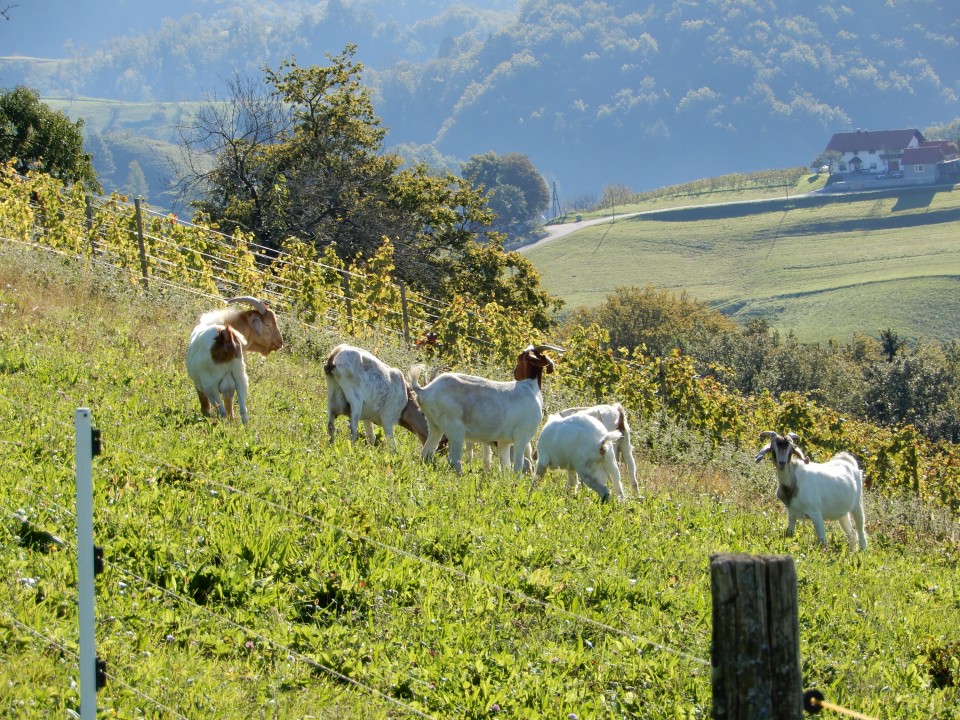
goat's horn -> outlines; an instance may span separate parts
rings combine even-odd
[[[755,457],[755,462],[760,462],[766,454],[770,452],[772,448],[770,444],[767,444]]]
[[[566,352],[566,350],[560,347],[552,345],[546,344],[541,344],[543,345],[532,346],[532,350],[535,352],[542,352],[546,350],[562,353]]]
[[[226,300],[227,304],[240,303],[247,303],[254,307],[261,315],[265,314],[267,310],[266,305],[260,299],[250,296],[238,296]]]
[[[763,431],[759,433],[760,437],[773,438],[777,437],[779,435],[775,431],[771,431],[767,430],[768,431]],[[769,445],[767,449],[769,450]]]

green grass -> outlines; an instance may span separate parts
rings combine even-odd
[[[811,207],[786,200],[771,211],[734,214],[704,218],[692,211],[664,215],[643,215],[589,227],[526,252],[542,274],[545,287],[573,307],[598,305],[619,285],[649,285],[683,291],[741,321],[760,315],[781,331],[792,331],[803,341],[823,341],[833,337],[847,339],[858,331],[873,335],[890,326],[903,336],[951,339],[960,335],[960,314],[956,313],[955,289],[960,273],[960,248],[955,241],[960,230],[960,192],[913,190],[898,196],[847,199]]]
[[[642,497],[604,506],[586,489],[574,498],[564,492],[565,475],[555,472],[528,498],[527,479],[472,469],[459,478],[443,464],[423,465],[411,434],[398,434],[399,452],[348,442],[343,419],[334,444],[327,442],[322,353],[341,338],[289,323],[283,327],[289,347],[267,359],[251,358],[250,424],[212,423],[202,418],[182,366],[187,334],[201,307],[187,296],[137,292],[60,260],[0,247],[0,450],[0,561],[6,570],[0,591],[0,714],[18,718],[61,717],[78,706],[73,494],[73,418],[76,407],[89,406],[103,435],[104,454],[95,460],[95,539],[104,549],[108,566],[97,582],[98,651],[113,677],[97,697],[103,717],[168,716],[154,701],[188,717],[394,718],[420,711],[432,717],[704,718],[710,716],[711,552],[790,553],[797,563],[804,682],[835,702],[878,718],[960,719],[956,635],[960,614],[957,523],[905,499],[868,497],[869,552],[845,554],[837,526],[828,527],[830,550],[818,549],[809,523],[787,540],[769,468],[754,465],[751,449],[709,448],[688,433],[647,418],[634,418]],[[415,359],[403,349],[373,338],[363,344],[400,367]],[[64,549],[26,542],[22,520],[65,539]],[[575,399],[547,380],[547,410]],[[399,702],[400,706],[331,677],[327,667]]]

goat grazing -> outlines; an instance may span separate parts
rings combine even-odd
[[[417,380],[424,367],[416,364],[409,370],[409,380],[428,424],[428,436],[422,451],[423,460],[427,460],[434,454],[442,437],[448,440],[448,460],[457,473],[462,473],[461,460],[464,442],[495,443],[499,444],[501,465],[506,468],[510,463],[510,445],[516,448],[512,464],[517,473],[523,471],[525,462],[532,464],[529,447],[542,419],[542,395],[541,388],[543,372],[553,372],[554,362],[544,353],[548,350],[563,351],[550,345],[530,346],[520,353],[514,372],[515,379],[509,382],[495,381],[476,376],[457,373],[442,373],[422,388]]]
[[[254,297],[246,296],[238,296],[227,300],[228,305],[243,303],[252,306],[248,309],[228,307],[208,312],[201,316],[197,326],[228,325],[246,338],[246,352],[255,352],[267,357],[270,352],[282,349],[283,341],[275,313],[262,301]]]
[[[541,432],[537,444],[537,463],[534,477],[531,482],[530,491],[549,469],[566,469],[568,474],[568,488],[576,493],[579,478],[599,495],[602,501],[609,501],[610,491],[604,480],[609,480],[618,498],[623,501],[624,495],[616,455],[616,444],[622,437],[620,430],[608,430],[600,420],[587,413],[575,413],[566,417],[556,414],[550,415]]]
[[[233,418],[233,394],[236,390],[242,423],[247,424],[248,418],[246,403],[248,383],[242,349],[246,343],[244,336],[228,325],[215,325],[198,325],[192,332],[186,355],[186,366],[188,374],[196,389],[203,414],[210,417],[212,403],[217,409],[219,416]]]
[[[624,407],[619,403],[613,404],[604,404],[587,407],[574,407],[562,410],[559,413],[561,417],[566,417],[576,414],[587,414],[600,421],[608,431],[618,430],[622,435],[615,445],[617,459],[623,463],[635,494],[639,495],[639,488],[631,438],[631,433]]]
[[[807,517],[813,522],[819,542],[826,548],[825,520],[838,520],[847,538],[851,551],[867,549],[867,536],[864,528],[865,518],[863,499],[863,474],[855,458],[847,452],[838,453],[826,463],[811,463],[797,444],[799,437],[792,432],[783,437],[774,431],[763,431],[760,436],[769,438],[769,442],[756,456],[755,461],[759,463],[768,452],[774,464],[779,484],[777,495],[788,511],[787,536],[792,536],[798,519]],[[856,525],[856,532],[851,524],[851,516]]]
[[[352,444],[358,440],[358,423],[363,420],[366,437],[370,443],[374,442],[373,422],[380,425],[392,449],[396,449],[393,427],[398,424],[417,435],[422,444],[427,438],[427,422],[401,371],[388,366],[366,350],[341,343],[331,349],[327,356],[324,367],[327,385],[328,431],[331,442],[334,436],[334,422],[336,417],[349,416]]]

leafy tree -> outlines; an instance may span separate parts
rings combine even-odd
[[[526,155],[515,153],[500,156],[491,151],[481,155],[473,155],[462,167],[461,172],[476,188],[487,191],[488,205],[498,217],[492,228],[513,236],[525,234],[536,224],[542,213],[546,211],[550,203],[550,192],[544,179]]]
[[[580,327],[594,323],[609,330],[611,347],[631,351],[644,345],[649,353],[659,356],[666,356],[675,348],[686,354],[710,363],[719,337],[726,333],[736,333],[738,325],[705,304],[692,299],[684,292],[678,294],[652,287],[620,286],[598,307],[590,309],[578,309],[572,314],[569,322]]]
[[[149,186],[138,161],[132,160],[128,166],[128,171],[125,183],[125,189],[127,193],[135,197],[149,198]]]
[[[92,164],[91,156],[83,151],[82,120],[72,121],[61,112],[55,111],[42,103],[36,90],[23,86],[18,86],[12,90],[0,92],[0,161],[16,159],[15,167],[22,175],[33,169],[69,183],[81,182],[92,191],[100,192],[101,188]]]
[[[459,277],[471,271],[468,263],[474,243],[489,244],[492,252],[503,254],[500,237],[491,229],[494,217],[479,189],[449,172],[434,174],[422,163],[406,165],[400,156],[382,151],[386,133],[375,113],[368,90],[360,81],[361,65],[352,59],[356,48],[348,45],[327,67],[302,67],[285,60],[278,69],[266,69],[265,87],[248,78],[234,78],[225,101],[212,99],[180,130],[188,159],[180,189],[199,193],[196,208],[228,233],[238,229],[253,233],[259,243],[278,250],[293,236],[319,249],[332,248],[345,263],[374,258],[387,238],[391,239],[396,277],[436,296],[470,287],[470,292],[522,304],[519,308],[542,319],[545,329],[553,302],[539,287],[539,275],[530,274],[518,259],[502,260],[484,288]]]

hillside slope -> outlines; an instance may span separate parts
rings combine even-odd
[[[619,285],[651,285],[688,293],[740,321],[760,316],[782,331],[792,331],[802,341],[824,341],[830,338],[849,339],[856,331],[872,335],[889,326],[905,337],[960,338],[960,248],[955,241],[960,231],[960,192],[948,187],[863,195],[796,197],[762,203],[725,205],[645,213],[597,225],[532,248],[525,253],[542,274],[545,287],[573,307],[598,305]]]
[[[956,524],[926,508],[869,495],[870,552],[844,556],[836,526],[827,553],[817,549],[807,524],[791,539],[781,537],[782,509],[776,504],[770,467],[755,467],[750,451],[725,448],[715,453],[684,431],[645,417],[636,421],[642,494],[623,505],[601,505],[588,490],[573,498],[563,490],[563,474],[553,474],[530,496],[526,478],[470,471],[462,476],[420,462],[412,435],[399,435],[399,453],[346,442],[342,430],[333,445],[324,436],[322,354],[336,338],[285,319],[286,349],[265,360],[251,358],[250,425],[214,424],[200,417],[182,363],[186,338],[201,303],[172,289],[145,293],[67,258],[7,244],[0,247],[0,423],[9,430],[0,441],[0,557],[7,576],[0,590],[0,709],[17,718],[61,717],[77,709],[75,532],[72,421],[76,407],[87,406],[103,435],[104,453],[95,460],[95,539],[103,548],[107,567],[97,581],[97,653],[107,661],[108,683],[96,698],[101,712],[118,716],[374,718],[587,717],[672,719],[706,717],[710,711],[710,552],[790,553],[797,564],[804,681],[843,705],[885,720],[960,719],[955,631],[958,624]],[[382,338],[370,347],[399,366],[413,358]],[[549,406],[573,399],[548,383]]]

